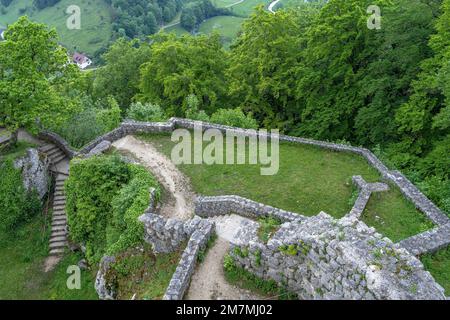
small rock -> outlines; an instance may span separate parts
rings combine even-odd
[[[88,265],[86,260],[84,259],[81,260],[77,263],[79,264],[77,264],[80,269],[84,270],[88,269]]]

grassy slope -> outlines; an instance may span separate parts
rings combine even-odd
[[[340,153],[328,151],[311,146],[282,143],[280,147],[280,169],[277,175],[269,176],[260,176],[259,166],[251,165],[181,165],[180,169],[190,178],[196,192],[205,195],[216,195],[235,194],[277,207],[310,216],[324,211],[335,217],[341,217],[347,213],[353,205],[352,200],[352,189],[351,176],[356,175],[361,175],[369,182],[379,181],[379,174],[363,158],[347,153]],[[417,233],[429,226],[426,219],[403,197],[398,189],[392,187],[385,195],[373,198],[364,216],[363,220],[370,225],[376,226],[378,231],[393,239],[398,240]],[[146,135],[141,138],[155,143],[156,147],[170,157],[173,144],[168,135]],[[374,212],[381,217],[385,223],[377,223],[371,218]]]
[[[0,15],[0,25],[4,25],[14,23],[22,14],[18,10],[27,8],[24,14],[29,16],[33,20],[38,22],[45,23],[56,28],[62,43],[71,51],[78,50],[86,53],[91,56],[100,48],[108,43],[112,33],[112,27],[109,6],[102,0],[90,1],[92,0],[62,0],[54,6],[40,11],[33,9],[32,5],[32,0],[15,0],[7,9],[7,13]],[[81,30],[69,30],[66,26],[67,19],[70,15],[66,14],[66,8],[71,5],[78,5],[81,10]]]
[[[269,0],[244,0],[243,2],[232,7],[230,9],[232,13],[237,15],[244,16],[250,16],[250,15],[254,10],[254,8],[260,5],[264,5],[265,7],[269,5],[271,1]]]
[[[245,18],[236,17],[232,16],[218,16],[208,19],[201,24],[199,29],[199,33],[210,34],[213,32],[218,32],[221,36],[225,47],[228,48],[231,43],[237,36],[241,28],[241,25]]]
[[[49,299],[62,299],[66,300],[79,299],[98,299],[94,288],[93,281],[95,275],[87,271],[82,271],[81,276],[81,290],[69,290],[66,285],[67,277],[66,270],[69,265],[75,265],[82,258],[74,253],[67,254],[64,258],[52,272],[46,273],[43,272],[43,264],[48,252],[48,244],[49,230],[48,223],[42,214],[34,218],[26,224],[18,228],[13,235],[0,235],[0,280],[2,284],[0,287],[0,299],[36,299],[40,300]]]

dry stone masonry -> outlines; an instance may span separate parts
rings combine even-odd
[[[254,241],[246,245],[233,245],[230,252],[237,265],[253,273],[262,279],[273,280],[295,293],[302,299],[445,299],[444,289],[436,283],[430,274],[424,270],[420,261],[404,249],[385,238],[359,220],[349,217],[337,220],[324,213],[304,220],[284,223],[266,244]]]
[[[228,196],[197,197],[195,204],[195,214],[202,217],[207,218],[221,215],[225,215],[234,213],[251,218],[255,219],[263,217],[273,216],[283,222],[288,221],[303,220],[305,217],[297,213],[290,212],[260,203],[239,196],[232,195]]]
[[[229,195],[214,197],[197,197],[195,206],[196,217],[189,221],[166,219],[154,213],[154,202],[140,219],[145,225],[145,240],[152,245],[155,253],[177,251],[187,240],[187,245],[163,299],[182,299],[187,288],[196,264],[199,251],[205,246],[214,229],[214,217],[231,214],[237,214],[254,219],[270,216],[277,218],[284,223],[266,244],[250,236],[242,235],[242,243],[232,243],[230,254],[238,265],[264,279],[272,279],[296,293],[303,299],[445,299],[444,290],[434,280],[415,256],[434,251],[450,245],[450,219],[404,176],[400,172],[388,169],[369,149],[282,135],[277,135],[280,141],[311,145],[339,152],[351,152],[363,156],[381,175],[384,180],[394,186],[437,226],[433,229],[395,244],[358,220],[366,206],[372,193],[387,191],[390,187],[384,183],[367,183],[360,175],[352,178],[359,191],[359,195],[352,210],[344,218],[337,220],[324,213],[309,217],[279,209],[237,196]],[[65,141],[55,134],[46,132],[40,135],[58,146],[70,159],[76,155],[90,156],[102,153],[115,141],[131,134],[170,132],[177,128],[193,129],[200,124],[203,130],[215,129],[237,135],[274,137],[267,133],[178,118],[173,118],[163,123],[149,123],[130,121],[123,122],[120,127],[96,139],[87,145],[78,153],[69,148]],[[107,299],[113,294],[107,287],[100,271],[97,280],[99,294]],[[106,269],[111,257],[107,257],[102,265],[101,270]]]
[[[381,192],[389,190],[389,185],[382,183],[368,183],[360,176],[355,176],[351,178],[353,182],[357,187],[359,191],[358,199],[357,198],[353,207],[348,215],[354,218],[359,218],[363,212],[369,200],[372,193],[375,192]]]

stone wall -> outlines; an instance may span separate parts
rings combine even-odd
[[[199,252],[205,249],[208,241],[211,237],[214,231],[214,224],[207,220],[202,219],[203,223],[192,233],[174,274],[173,275],[168,287],[163,298],[165,300],[182,300],[189,285],[191,278],[194,272],[197,263]]]
[[[405,248],[410,252],[415,255],[421,255],[427,253],[432,253],[437,251],[442,248],[447,247],[450,243],[450,223],[419,234],[403,240],[399,242],[399,245]]]
[[[276,135],[282,141],[309,145],[340,152],[352,152],[362,156],[380,173],[383,178],[397,186],[403,194],[409,200],[435,224],[439,227],[450,223],[450,218],[445,214],[406,178],[398,171],[390,170],[368,149],[352,146],[283,135]],[[217,129],[223,132],[229,131],[237,135],[255,135],[262,136],[266,134],[254,130],[244,129],[180,118],[172,118],[168,121],[161,123],[153,123],[129,121],[123,122],[120,127],[96,139],[80,150],[80,154],[87,154],[105,141],[111,143],[129,134],[146,133],[171,132],[177,128],[193,129],[196,125],[201,126],[204,130],[211,129]],[[297,214],[292,213],[259,204],[243,198],[232,196],[206,197],[200,200],[197,210],[199,215],[207,216],[234,212],[255,217],[260,215],[261,211],[263,215],[270,214],[278,215],[282,219],[292,220]],[[42,137],[56,144],[71,158],[76,154],[62,138],[52,132],[42,132]],[[370,196],[370,189],[362,188],[351,214],[355,216],[360,215]],[[426,246],[431,247],[432,243]],[[269,133],[268,138],[272,137]],[[425,241],[426,237],[421,239]]]
[[[381,192],[389,190],[389,186],[383,183],[368,183],[360,176],[353,176],[352,179],[353,184],[358,188],[359,193],[354,205],[351,210],[347,215],[355,218],[359,218],[363,212],[369,200],[372,193],[375,192]]]
[[[225,215],[234,213],[251,218],[256,219],[263,217],[273,216],[283,222],[306,219],[305,217],[299,214],[272,207],[271,206],[260,203],[235,195],[231,195],[227,196],[197,197],[195,203],[195,214],[202,217],[207,218],[221,215]]]
[[[444,290],[423,267],[419,260],[398,245],[385,238],[359,220],[347,217],[337,220],[324,213],[304,220],[284,223],[266,244],[254,241],[246,245],[233,245],[230,250],[230,254],[238,266],[246,269],[263,279],[275,281],[298,295],[300,299],[445,299]]]
[[[47,131],[41,131],[39,134],[39,138],[54,144],[64,152],[66,156],[70,159],[74,158],[77,154],[77,152],[71,148],[67,142],[61,137],[57,134],[53,132]]]

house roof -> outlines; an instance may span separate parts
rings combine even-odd
[[[73,61],[77,63],[81,64],[85,62],[90,59],[88,57],[80,53],[75,52],[73,56]]]

